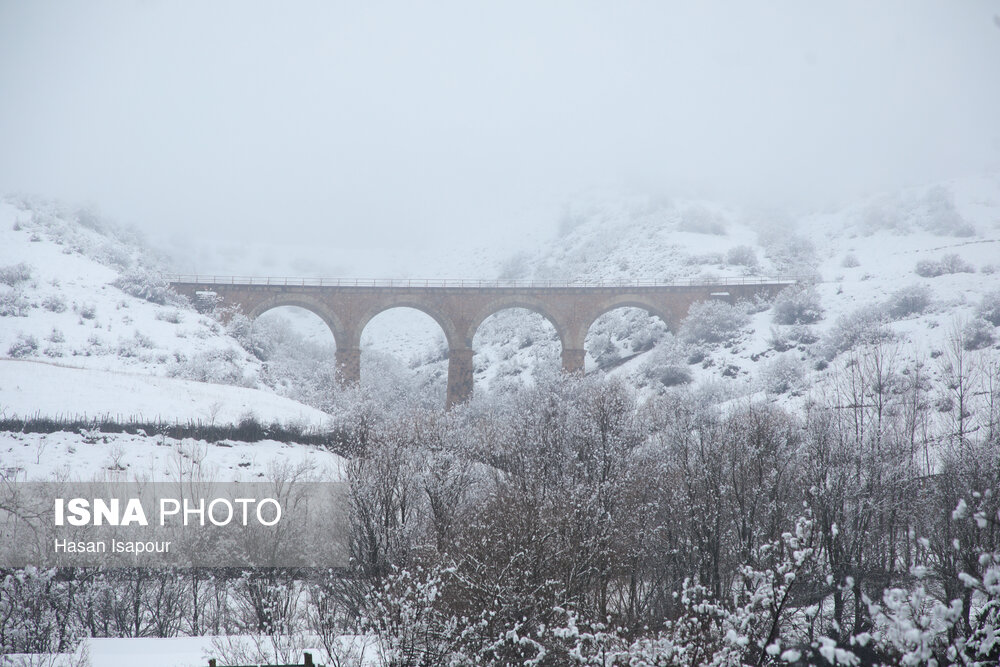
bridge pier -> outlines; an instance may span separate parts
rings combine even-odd
[[[586,353],[584,349],[564,348],[562,351],[562,365],[564,370],[568,373],[583,374],[584,370]]]
[[[472,397],[474,376],[473,369],[473,359],[474,351],[470,348],[449,348],[448,378],[446,402],[446,408],[450,408],[454,405],[468,401]]]
[[[335,352],[337,371],[339,380],[345,384],[355,384],[360,382],[361,372],[361,352],[360,348],[350,348],[342,349],[338,347]]]

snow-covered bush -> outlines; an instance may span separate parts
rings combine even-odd
[[[280,340],[287,331],[287,325],[283,320],[267,319],[252,320],[241,313],[236,313],[231,317],[226,325],[226,333],[233,338],[248,352],[252,354],[258,359],[266,361],[272,357],[275,351],[279,346]]]
[[[692,373],[685,363],[684,350],[671,339],[660,344],[651,352],[649,361],[643,369],[642,375],[646,382],[656,383],[668,387],[689,384],[693,379]]]
[[[811,324],[821,319],[824,311],[820,303],[820,295],[813,285],[793,285],[782,290],[774,300],[773,309],[773,321],[779,325]]]
[[[755,250],[750,246],[744,245],[740,245],[729,249],[726,254],[726,262],[731,265],[743,266],[752,269],[758,268],[758,261]]]
[[[197,381],[231,385],[253,387],[256,383],[255,378],[246,374],[242,355],[237,349],[226,348],[207,351],[197,354],[190,358],[182,357],[175,362],[168,371],[168,375]]]
[[[65,337],[61,330],[55,327],[53,327],[50,333],[46,338],[47,341],[54,343],[60,343],[65,342]]]
[[[721,253],[713,252],[709,252],[707,253],[692,254],[684,258],[684,264],[691,266],[716,265],[720,265],[724,263],[724,257]]]
[[[154,303],[163,305],[167,304],[178,305],[184,303],[184,299],[173,291],[168,281],[162,277],[151,273],[146,269],[138,267],[123,272],[113,281],[112,285],[131,295]]]
[[[0,317],[12,316],[17,317],[26,317],[31,308],[30,302],[19,287],[0,287]]]
[[[19,334],[16,340],[12,343],[8,349],[8,356],[15,358],[20,358],[34,355],[37,351],[38,347],[38,341],[33,335]]]
[[[922,260],[917,263],[915,267],[915,272],[922,277],[937,277],[943,275],[958,273],[975,273],[975,268],[956,254],[949,254],[938,260]]]
[[[591,337],[589,343],[589,350],[599,368],[605,368],[618,362],[621,358],[620,350],[612,341],[608,333],[598,333]]]
[[[763,380],[766,391],[773,394],[782,394],[799,389],[802,385],[805,375],[805,366],[795,353],[781,354],[767,366],[763,373]]]
[[[114,268],[120,271],[128,270],[132,266],[133,260],[132,256],[128,249],[120,243],[112,241],[108,241],[99,247],[93,254],[93,258],[100,263]]]
[[[985,294],[976,312],[980,318],[987,321],[995,327],[1000,327],[1000,290],[994,290]]]
[[[154,317],[158,320],[174,324],[180,324],[183,320],[183,316],[179,310],[158,310]]]
[[[852,253],[847,253],[843,258],[840,265],[844,268],[854,268],[860,266],[860,263],[856,256]]]
[[[0,283],[10,286],[15,286],[21,283],[31,280],[32,268],[27,264],[22,262],[17,264],[0,267]]]
[[[840,316],[825,336],[824,343],[827,358],[831,358],[842,352],[852,349],[863,344],[875,344],[893,339],[895,335],[888,326],[889,318],[883,305],[868,305],[859,308],[852,312]]]
[[[913,284],[895,291],[889,298],[887,304],[888,314],[896,320],[910,315],[923,313],[929,305],[931,300],[931,289],[925,285]]]
[[[680,328],[680,338],[689,343],[719,343],[731,340],[737,336],[741,328],[749,324],[749,318],[744,311],[723,301],[713,300],[698,302],[692,305]]]
[[[977,318],[968,322],[962,329],[962,337],[963,345],[966,350],[978,350],[992,345],[995,341],[992,324],[983,319]]]
[[[53,294],[45,297],[42,302],[42,307],[51,312],[59,313],[64,312],[67,308],[65,300],[60,294]]]
[[[153,342],[149,338],[137,330],[131,337],[119,339],[117,354],[122,357],[137,357],[141,349],[149,349],[153,347]]]
[[[79,314],[81,318],[91,320],[96,317],[96,304],[90,303],[83,303],[79,308]]]

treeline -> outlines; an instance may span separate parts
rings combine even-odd
[[[319,429],[292,423],[265,422],[250,414],[244,415],[237,423],[217,423],[199,420],[179,421],[147,420],[135,418],[124,419],[119,415],[105,414],[97,417],[77,416],[53,417],[38,415],[23,417],[0,416],[0,432],[31,433],[49,434],[59,432],[82,433],[89,438],[98,439],[102,434],[123,433],[144,436],[163,436],[175,439],[191,438],[212,443],[224,441],[258,442],[264,439],[325,447],[339,453],[349,451],[350,430],[345,428]]]
[[[100,594],[119,601],[70,613],[63,608],[91,598],[79,580],[57,573],[47,576],[33,606],[16,590],[25,572],[8,574],[0,604],[2,640],[58,637],[60,632],[37,624],[27,631],[24,608],[67,625],[64,635],[223,633],[270,637],[270,654],[256,646],[263,659],[305,637],[326,637],[327,662],[346,660],[338,635],[361,634],[370,637],[383,665],[554,665],[997,664],[1000,652],[1000,361],[991,351],[970,353],[957,343],[929,367],[900,361],[895,348],[875,345],[842,356],[794,413],[763,400],[718,405],[691,388],[639,403],[632,389],[611,380],[562,378],[506,393],[480,397],[460,410],[385,414],[371,404],[358,403],[350,420],[348,473],[352,499],[352,566],[348,573],[255,571],[231,577],[118,571],[102,574]],[[106,621],[122,607],[127,623]],[[83,621],[103,609],[102,622]]]

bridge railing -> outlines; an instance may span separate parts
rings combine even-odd
[[[690,279],[679,281],[635,280],[616,279],[612,280],[591,280],[587,279],[567,280],[442,279],[393,278],[389,279],[312,278],[294,277],[226,276],[186,274],[162,276],[170,282],[205,285],[276,286],[361,287],[377,287],[420,288],[424,287],[445,288],[548,288],[571,287],[631,287],[733,285],[790,284],[803,281],[801,277],[789,276],[765,277],[761,276],[745,276]]]

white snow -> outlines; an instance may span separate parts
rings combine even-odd
[[[329,420],[328,414],[292,400],[261,390],[162,377],[140,375],[136,373],[73,368],[39,361],[0,359],[0,416],[23,418],[37,416],[72,418],[95,418],[109,416],[119,421],[178,422],[200,422],[206,424],[235,424],[248,415],[264,423],[292,423],[304,427],[323,427]]]
[[[330,451],[315,446],[264,440],[252,443],[225,441],[214,443],[189,438],[177,439],[163,436],[89,431],[74,433],[61,431],[49,434],[35,433],[0,432],[0,470],[7,479],[25,481],[99,481],[109,479],[120,481],[173,481],[192,478],[209,481],[267,481],[284,470],[301,468],[321,480],[341,479],[343,459]]]

